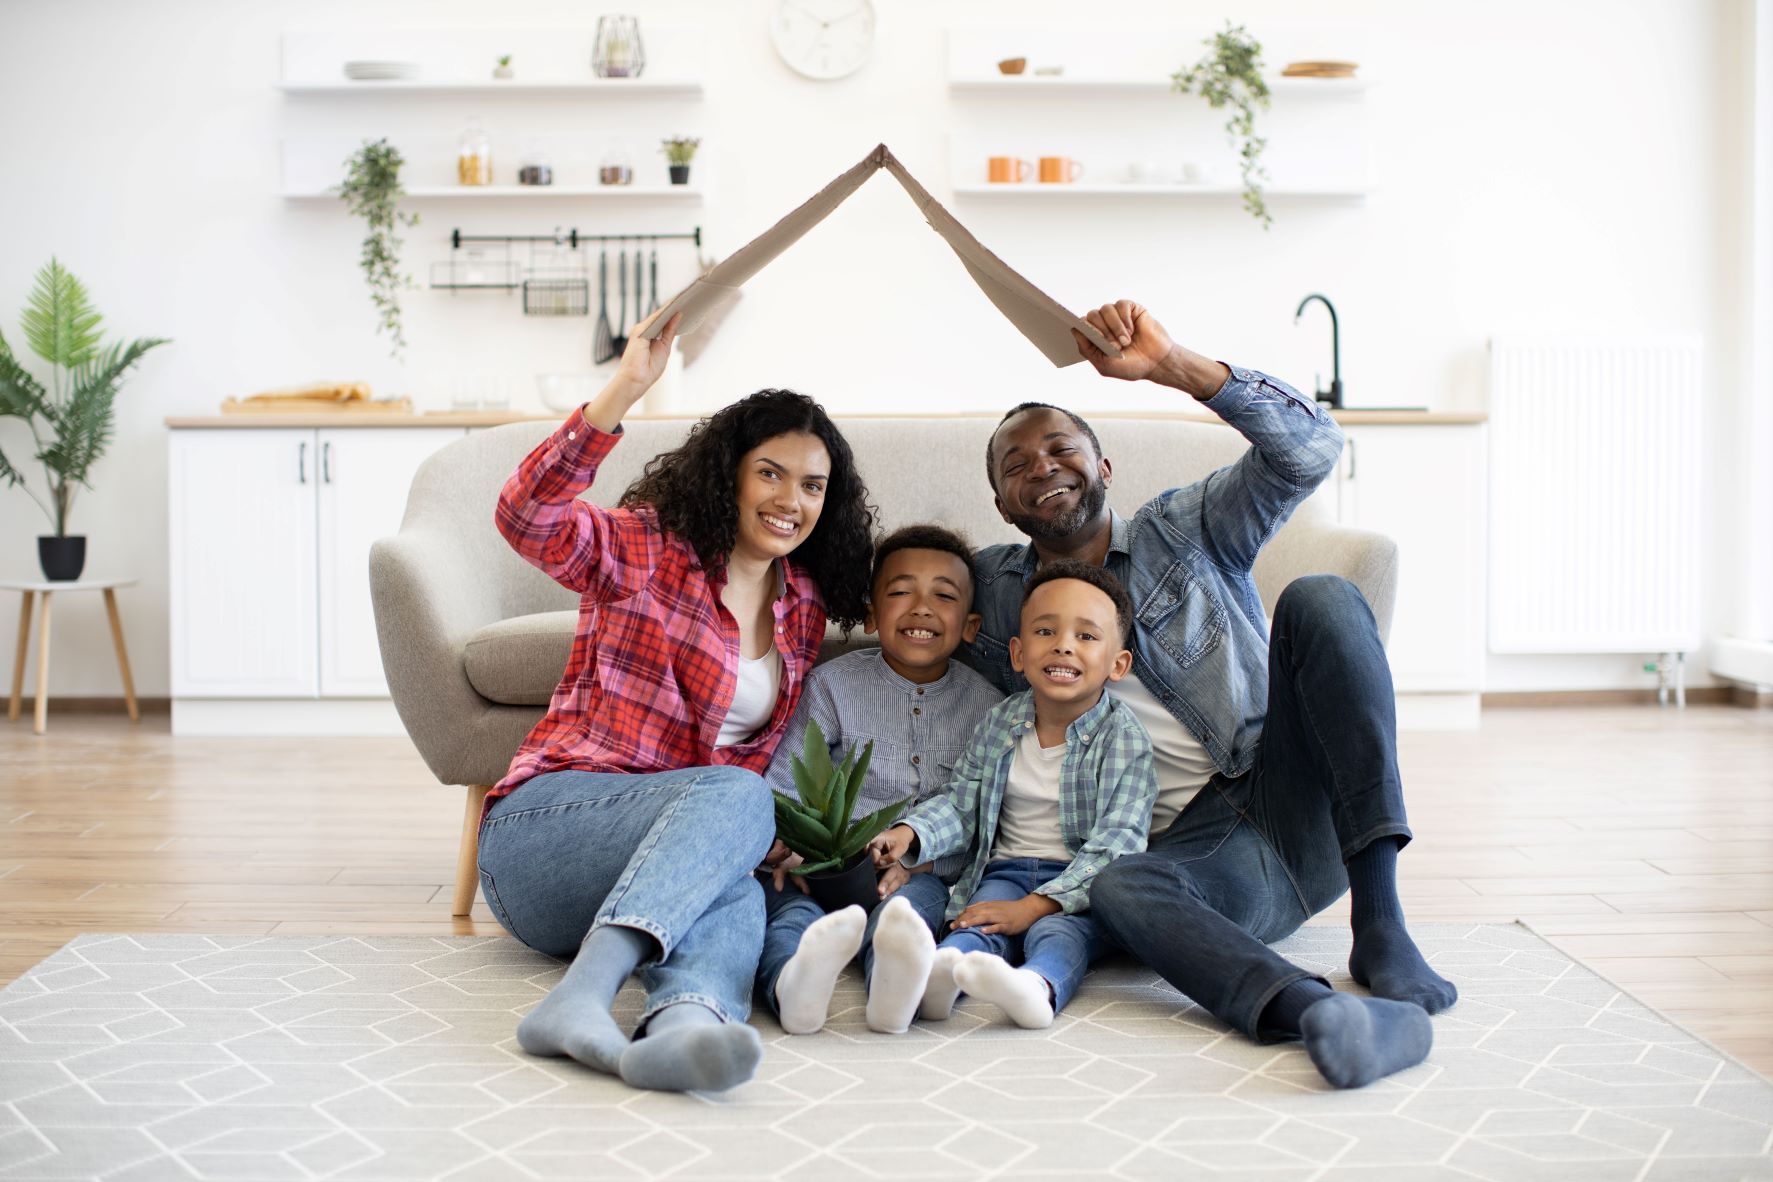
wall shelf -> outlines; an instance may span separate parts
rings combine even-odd
[[[1127,96],[1140,95],[1156,96],[1174,93],[1169,78],[1117,78],[1082,76],[1030,76],[980,75],[952,78],[950,84],[951,91],[999,94],[1026,94],[1071,95],[1094,94]],[[1366,79],[1357,77],[1325,79],[1272,76],[1266,80],[1274,96],[1347,97],[1363,93],[1371,83]]]
[[[643,78],[632,79],[591,79],[546,81],[448,80],[369,81],[284,81],[276,84],[279,90],[292,95],[375,95],[398,94],[481,95],[504,92],[534,96],[593,94],[608,96],[701,98],[703,94],[702,82],[693,79]]]
[[[571,199],[619,200],[626,199],[669,200],[679,202],[700,202],[703,191],[695,185],[675,186],[603,185],[583,186],[553,185],[545,186],[492,185],[488,186],[413,186],[406,190],[405,198],[415,200],[484,200],[505,199],[528,200]],[[290,191],[283,194],[286,199],[301,201],[338,201],[338,195],[323,191]]]
[[[997,183],[955,185],[954,191],[957,196],[984,196],[1026,200],[1060,199],[1082,197],[1142,198],[1158,197],[1209,198],[1241,197],[1243,190],[1239,185],[1121,184],[1047,183],[1028,182],[1019,184]],[[1365,187],[1328,185],[1314,186],[1281,186],[1268,185],[1261,189],[1265,198],[1307,198],[1357,200],[1365,197],[1368,191]]]

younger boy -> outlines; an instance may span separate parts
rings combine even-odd
[[[773,788],[794,796],[791,758],[802,751],[808,723],[816,721],[830,745],[833,764],[872,741],[876,747],[853,815],[864,816],[901,800],[922,800],[943,787],[977,723],[1003,696],[983,676],[950,658],[961,643],[972,639],[980,620],[972,611],[972,552],[962,537],[937,525],[913,525],[891,533],[875,549],[866,632],[879,634],[880,647],[854,652],[820,665],[812,672],[766,776]],[[855,906],[827,915],[795,885],[784,883],[785,871],[801,861],[778,842],[767,861],[775,873],[764,881],[768,921],[757,977],[758,991],[790,1034],[812,1034],[824,1026],[837,977],[865,941],[867,917]],[[916,886],[903,892],[923,926],[935,927],[948,893],[936,874],[918,874]],[[913,877],[896,864],[882,876],[879,894],[884,899]],[[921,996],[923,975],[914,984]]]
[[[1072,560],[1048,563],[1027,581],[1018,634],[1009,644],[1012,666],[1026,677],[1030,688],[1005,700],[981,722],[946,792],[923,803],[873,842],[877,866],[912,856],[931,860],[966,850],[970,862],[954,887],[945,915],[954,930],[933,950],[928,936],[884,914],[875,943],[881,980],[890,957],[911,956],[931,965],[922,999],[908,999],[925,1019],[946,1018],[961,990],[998,1006],[1020,1027],[1045,1028],[1073,995],[1092,962],[1107,951],[1107,942],[1087,911],[1093,877],[1116,857],[1144,849],[1157,788],[1149,737],[1131,711],[1103,688],[1128,674],[1132,606],[1123,586],[1103,568]]]

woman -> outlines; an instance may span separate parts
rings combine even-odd
[[[796,704],[830,616],[848,629],[863,616],[874,520],[849,447],[817,403],[789,391],[763,390],[697,424],[682,447],[653,459],[613,510],[577,499],[620,438],[620,419],[660,376],[678,328],[675,318],[654,342],[635,331],[611,382],[525,459],[503,489],[495,515],[499,529],[519,554],[583,597],[572,653],[547,715],[523,742],[505,779],[493,789],[481,831],[479,865],[485,896],[501,924],[525,944],[554,956],[577,954],[564,979],[518,1026],[518,1041],[531,1054],[567,1056],[642,1088],[722,1091],[750,1078],[762,1053],[759,1037],[745,1024],[764,923],[761,891],[751,872],[773,847],[773,801],[761,775]],[[622,1036],[609,1011],[618,990],[637,968],[648,995],[635,1041]]]

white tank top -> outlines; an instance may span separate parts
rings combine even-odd
[[[720,729],[715,746],[724,747],[738,744],[750,738],[768,722],[778,697],[783,673],[783,664],[780,652],[772,644],[764,656],[754,659],[741,658],[734,698]]]

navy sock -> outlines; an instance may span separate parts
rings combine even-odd
[[[1349,967],[1354,980],[1378,997],[1416,1004],[1431,1014],[1451,1006],[1457,999],[1457,989],[1428,966],[1406,929],[1396,884],[1397,855],[1401,841],[1394,837],[1377,838],[1346,863],[1351,893],[1351,922],[1354,938]]]
[[[1259,1020],[1259,1028],[1266,1033],[1296,1037],[1300,1035],[1302,1014],[1310,1005],[1331,995],[1333,991],[1319,979],[1303,978],[1285,986],[1265,1005]]]

